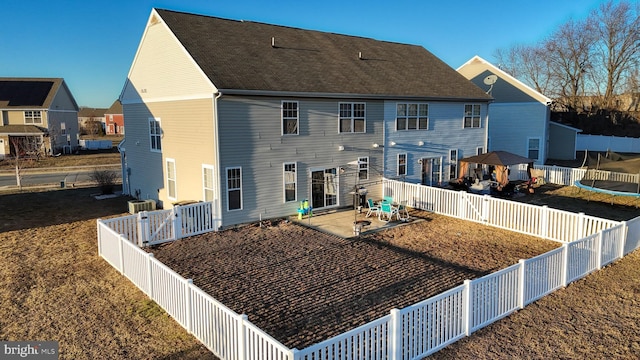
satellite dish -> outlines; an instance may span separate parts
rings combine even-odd
[[[498,78],[497,75],[493,75],[493,74],[485,77],[483,81],[485,85],[494,85]]]
[[[483,81],[485,85],[489,85],[490,86],[486,93],[489,94],[490,94],[493,86],[496,82],[498,78],[498,76],[494,74],[493,74],[485,77]]]

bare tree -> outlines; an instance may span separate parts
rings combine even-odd
[[[543,44],[538,44],[530,46],[519,44],[505,50],[496,49],[494,56],[498,61],[499,67],[506,72],[522,81],[530,86],[540,93],[545,94],[549,92],[551,78],[548,63],[548,57]]]
[[[596,81],[601,84],[598,88],[598,93],[602,95],[602,107],[610,110],[615,109],[615,98],[622,90],[629,77],[633,75],[633,66],[640,59],[640,19],[637,4],[635,8],[626,0],[615,3],[610,0],[590,13],[596,24],[595,28],[597,40],[594,44],[595,53],[594,61],[598,62],[596,67],[599,71],[594,73]]]
[[[41,150],[37,141],[34,141],[28,137],[10,137],[10,144],[12,149],[16,180],[16,184],[21,191],[22,189],[23,168],[33,159],[29,155],[39,155]]]
[[[552,85],[551,94],[560,100],[568,109],[577,111],[583,107],[582,97],[589,92],[588,73],[594,68],[591,61],[592,47],[595,37],[594,25],[592,21],[579,21],[571,20],[561,26],[544,42]]]

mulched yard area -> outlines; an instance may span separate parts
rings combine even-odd
[[[422,211],[412,211],[411,216],[426,220],[368,235],[355,240],[328,235],[293,223],[283,222],[266,228],[253,225],[189,238],[148,249],[161,261],[238,313],[246,313],[252,322],[289,347],[301,349],[344,332],[388,314],[391,309],[406,307],[460,284],[466,279],[476,278],[558,247],[557,243]]]

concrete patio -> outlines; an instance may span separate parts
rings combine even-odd
[[[354,228],[354,224],[358,224],[360,231],[360,235],[404,225],[414,222],[423,220],[419,218],[409,216],[409,219],[404,221],[397,219],[395,215],[392,217],[392,221],[379,220],[375,214],[366,218],[367,210],[362,208],[362,213],[352,208],[344,208],[342,209],[332,210],[315,213],[311,216],[305,216],[301,219],[292,216],[291,220],[319,231],[345,238],[349,238],[358,236]],[[408,209],[410,216],[412,209]]]

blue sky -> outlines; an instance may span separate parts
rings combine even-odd
[[[238,20],[249,20],[294,27],[367,37],[383,40],[421,45],[455,69],[476,54],[492,62],[494,50],[518,43],[533,43],[542,39],[568,19],[583,19],[604,0],[552,0],[522,1],[508,0],[384,1],[337,1],[333,0],[315,1],[272,1],[158,0],[4,0],[2,7],[2,27],[0,31],[0,77],[63,77],[80,106],[108,107],[120,94],[152,7],[196,13]]]

